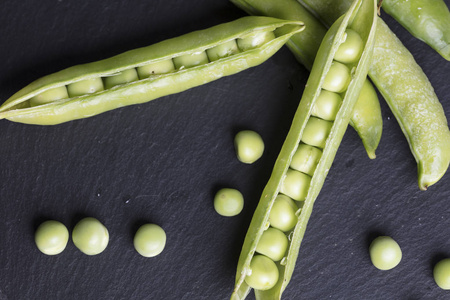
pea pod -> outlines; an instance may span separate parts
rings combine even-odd
[[[146,102],[163,96],[179,92],[243,70],[262,63],[272,55],[294,34],[303,30],[303,23],[296,21],[288,21],[265,17],[245,17],[234,21],[218,25],[208,29],[193,32],[146,47],[132,50],[104,60],[72,67],[44,77],[35,81],[16,93],[0,107],[0,118],[23,123],[46,125],[51,125],[91,116],[123,106]]]
[[[443,0],[412,0],[408,1],[400,0],[382,0],[382,6],[383,10],[393,17],[415,37],[425,42],[447,60],[450,60],[450,11],[446,4]]]
[[[369,72],[370,77],[386,101],[398,122],[409,144],[411,151],[414,156],[418,166],[418,185],[421,190],[425,190],[440,179],[447,171],[450,161],[450,133],[444,111],[429,80],[411,54],[381,18],[377,23],[377,31],[372,62]],[[339,13],[351,4],[351,0],[323,0],[319,1],[307,0],[298,0],[323,20],[329,24],[338,18]]]
[[[315,16],[305,9],[295,0],[231,0],[231,2],[251,15],[261,15],[290,20],[300,20],[304,23],[306,28],[302,33],[293,35],[286,44],[298,61],[310,71],[322,39],[327,31],[326,27],[317,20]],[[368,155],[372,160],[376,157],[375,152],[381,139],[382,129],[382,121],[381,110],[377,95],[368,79],[362,91],[352,113],[350,124],[356,131],[361,139]]]
[[[294,269],[299,250],[314,203],[322,187],[339,145],[347,128],[353,108],[366,78],[373,48],[376,19],[376,1],[356,0],[351,6],[345,15],[338,19],[325,36],[319,49],[298,108],[269,180],[264,190],[247,232],[237,267],[235,287],[231,297],[233,300],[244,299],[254,287],[256,299],[280,299],[289,282]],[[328,121],[312,115],[318,99],[330,82],[339,82],[338,78],[330,75],[337,64],[336,53],[345,42],[345,37],[350,29],[356,31],[361,38],[362,55],[357,59],[343,66],[348,69],[344,77],[350,74],[350,78],[343,92],[339,84],[330,88],[330,92],[337,93],[342,97],[342,102],[333,121]],[[275,245],[267,245],[268,239],[262,237],[271,227],[284,230],[289,242],[287,248]],[[295,201],[297,221],[293,230],[287,222],[276,222],[278,211],[281,217],[290,219],[292,203]],[[271,257],[278,259],[280,252],[284,256],[280,261],[268,260],[264,258],[270,252]],[[277,208],[272,211],[275,203]],[[312,163],[317,165],[311,167]],[[258,245],[264,243],[263,247]]]

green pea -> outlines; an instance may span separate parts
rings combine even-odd
[[[434,279],[437,285],[442,289],[446,290],[450,290],[450,258],[446,258],[438,262],[435,266],[433,272]]]
[[[105,89],[109,89],[117,85],[135,81],[138,80],[138,75],[136,69],[132,68],[130,69],[124,70],[122,71],[118,74],[112,76],[108,76],[103,78],[104,82],[104,85]]]
[[[400,247],[397,242],[388,236],[380,236],[375,239],[371,244],[369,249],[370,255],[373,265],[377,268],[381,270],[389,270],[397,266],[400,262],[402,258],[402,252]]]
[[[208,57],[205,51],[201,51],[203,52],[191,53],[193,54],[187,54],[172,58],[176,69],[181,69],[188,68],[200,65],[206,64],[209,62]]]
[[[215,61],[221,58],[227,57],[233,55],[240,52],[237,45],[236,40],[232,40],[216,46],[212,48],[206,50],[208,57],[210,61]]]
[[[293,155],[290,167],[295,170],[302,172],[311,176],[313,176],[315,170],[320,159],[322,155],[322,151],[315,147],[302,143],[300,143],[294,155]]]
[[[358,60],[361,55],[364,46],[363,42],[361,38],[357,32],[351,29],[346,30],[345,40],[339,47],[335,54],[334,59],[340,62],[345,63],[352,63]]]
[[[96,78],[88,79],[72,83],[67,86],[68,93],[70,97],[74,97],[81,96],[86,94],[90,94],[95,93],[95,92],[104,90],[103,82],[101,78],[99,77],[100,78]]]
[[[257,32],[254,32],[243,38],[238,38],[237,40],[237,44],[240,50],[243,51],[253,49],[270,41],[271,40],[275,39],[275,34],[271,31],[261,31]]]
[[[108,245],[109,239],[109,235],[108,231],[105,226],[96,219],[91,217],[87,217],[79,221],[74,228],[72,234],[72,238],[73,242],[78,249],[82,252],[88,255],[96,255],[104,251]]]
[[[37,229],[35,233],[35,242],[39,250],[43,253],[47,255],[55,255],[61,253],[66,247],[69,237],[69,233],[65,225],[57,221],[51,220],[42,223]]]
[[[280,190],[282,193],[288,196],[297,201],[302,201],[306,198],[308,190],[310,185],[311,177],[303,173],[290,169],[287,171]]]
[[[289,244],[288,239],[284,233],[280,230],[275,228],[269,227],[262,235],[260,239],[256,248],[256,252],[264,255],[276,262],[282,259],[285,254]]]
[[[175,67],[173,62],[172,59],[168,59],[164,60],[137,67],[137,71],[140,79],[148,78],[152,75],[157,74],[163,74],[171,72],[175,70]]]
[[[238,190],[229,188],[223,188],[218,191],[215,196],[214,201],[214,207],[217,213],[223,216],[229,217],[238,215],[242,211],[244,204],[244,199],[242,194]]]
[[[249,130],[245,130],[239,132],[235,137],[234,142],[236,153],[238,158],[241,162],[249,164],[253,163],[259,159],[262,155],[264,151],[264,143],[260,135],[253,131]]]
[[[295,213],[298,208],[292,199],[285,195],[279,194],[276,198],[270,211],[269,220],[271,226],[275,228],[279,229],[284,232],[286,232],[294,228],[297,223],[298,219]]]
[[[166,234],[164,230],[159,226],[155,224],[145,224],[140,227],[136,233],[133,241],[136,251],[140,254],[145,257],[154,257],[160,254],[164,250],[166,242]]]
[[[315,147],[324,148],[329,134],[330,134],[333,123],[328,121],[323,120],[315,117],[310,117],[305,127],[301,140],[305,143]]]
[[[335,120],[338,111],[342,102],[342,98],[339,94],[325,90],[321,90],[320,94],[316,100],[314,107],[313,105],[312,115],[320,118],[326,120],[331,121]]]
[[[344,92],[347,88],[350,82],[351,77],[350,73],[350,69],[345,65],[334,60],[331,65],[329,70],[326,75],[323,82],[322,88],[331,92],[340,93]]]
[[[277,283],[279,276],[279,272],[277,267],[275,263],[269,258],[263,255],[255,255],[252,259],[250,265],[251,273],[245,277],[245,282],[251,287],[258,290],[267,290],[273,287]]]
[[[48,103],[57,100],[68,98],[68,94],[66,86],[61,86],[59,87],[53,88],[41,93],[30,99],[30,106],[36,106]]]

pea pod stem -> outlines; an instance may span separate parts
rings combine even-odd
[[[408,142],[409,146],[418,166],[418,185],[421,190],[425,190],[430,186],[436,183],[447,171],[450,161],[450,133],[444,111],[427,77],[410,52],[403,45],[382,19],[377,22],[377,31],[372,62],[369,72],[370,77],[390,108],[398,122]],[[330,24],[351,4],[351,0],[323,0],[319,1],[305,0],[298,0],[325,23]]]
[[[303,30],[303,23],[264,17],[245,17],[234,21],[218,25],[208,29],[193,32],[146,47],[135,49],[104,60],[72,67],[39,79],[17,92],[0,107],[0,118],[23,123],[45,125],[51,125],[91,116],[123,106],[142,103],[164,96],[180,92],[238,72],[262,63],[274,54],[294,34]],[[157,74],[129,82],[125,78],[121,78],[124,82],[109,89],[97,88],[93,93],[71,96],[69,87],[81,83],[81,89],[91,89],[87,84],[91,80],[124,74],[127,70],[156,64],[173,59],[176,68],[164,74]],[[65,86],[69,88],[69,98],[59,98],[46,104],[30,107],[29,102],[32,98]],[[242,42],[246,49],[227,54],[220,58],[208,61],[206,51],[224,45],[233,40]],[[273,35],[260,44],[248,48],[244,41],[256,33],[269,33]],[[203,60],[196,61],[198,54],[203,54]]]
[[[269,215],[275,199],[281,190],[293,157],[303,136],[317,98],[320,93],[327,74],[331,67],[337,49],[342,41],[346,29],[350,27],[358,32],[363,39],[365,47],[361,57],[357,62],[351,65],[354,72],[340,108],[337,114],[323,148],[323,153],[314,172],[306,197],[298,211],[298,221],[293,232],[289,233],[290,239],[290,244],[284,259],[278,265],[280,276],[275,286],[267,290],[255,290],[256,299],[280,299],[289,282],[294,269],[299,250],[314,203],[322,187],[339,145],[348,125],[353,107],[356,102],[368,71],[374,39],[376,16],[376,5],[375,1],[356,0],[345,15],[340,18],[330,29],[323,40],[318,52],[303,94],[291,126],[276,162],[270,178],[264,190],[249,227],[242,249],[237,268],[235,288],[231,296],[232,300],[244,299],[249,293],[251,289],[244,279],[251,273],[250,264],[255,253],[257,245],[262,234],[269,225]]]

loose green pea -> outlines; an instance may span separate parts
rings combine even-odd
[[[241,162],[249,164],[253,163],[259,159],[262,155],[264,151],[264,143],[260,135],[253,131],[249,130],[245,130],[239,132],[235,137],[234,142],[236,153],[238,158]]]
[[[327,91],[322,89],[319,96],[316,100],[314,107],[313,105],[312,115],[320,118],[326,120],[331,121],[335,120],[338,111],[342,102],[342,99],[340,95],[336,93]]]
[[[400,262],[402,258],[402,252],[400,247],[397,242],[388,236],[380,236],[375,239],[371,244],[369,249],[370,255],[373,265],[377,268],[381,270],[389,270],[397,266]]]
[[[47,255],[55,255],[61,253],[65,248],[67,244],[69,237],[69,233],[65,225],[57,221],[50,220],[42,223],[37,229],[35,235],[35,242],[39,250],[43,253]]]
[[[208,57],[205,51],[204,51],[196,53],[183,55],[172,58],[176,69],[188,68],[200,65],[206,64],[209,62]]]
[[[450,258],[446,258],[438,262],[435,266],[433,272],[434,279],[437,285],[442,289],[446,290],[450,290]]]
[[[330,134],[333,123],[328,121],[323,120],[315,117],[310,117],[305,127],[301,140],[305,143],[315,147],[324,148],[325,146],[328,135]]]
[[[350,69],[345,65],[336,61],[333,61],[329,70],[327,73],[323,82],[322,88],[331,92],[340,93],[344,92],[347,88],[350,82],[351,77],[350,73]]]
[[[103,82],[101,78],[100,77],[98,78],[88,79],[72,83],[67,86],[68,93],[70,97],[75,97],[93,93],[104,90]]]
[[[290,166],[293,169],[302,172],[311,176],[313,176],[315,170],[322,155],[322,151],[315,147],[302,143],[298,147],[295,153],[292,158]]]
[[[103,78],[104,82],[104,85],[105,89],[109,89],[117,85],[118,85],[138,80],[138,76],[137,72],[135,68],[129,68],[131,69],[124,70],[119,73],[121,74],[117,74],[112,76],[108,76]]]
[[[279,276],[279,272],[277,267],[275,263],[269,258],[263,255],[255,255],[252,259],[250,263],[251,274],[247,275],[245,278],[245,282],[251,287],[258,290],[267,290],[273,287],[277,283]]]
[[[256,252],[264,255],[276,262],[282,259],[285,254],[289,244],[288,239],[284,233],[280,230],[275,228],[269,227],[262,235],[260,239],[256,248]]]
[[[288,169],[287,171],[281,187],[281,192],[286,195],[297,201],[302,201],[306,198],[308,190],[310,185],[311,177],[305,174],[292,169]]]
[[[340,62],[345,63],[352,63],[357,61],[361,55],[363,50],[364,45],[362,40],[359,34],[355,31],[351,29],[346,30],[345,40],[339,47],[335,54],[334,59]]]
[[[163,74],[171,72],[175,70],[175,67],[173,62],[172,59],[166,59],[168,60],[164,60],[153,63],[148,64],[143,66],[137,67],[137,71],[140,79],[148,78],[152,75],[159,74]]]
[[[237,44],[240,50],[243,51],[249,50],[255,48],[268,42],[276,38],[274,33],[270,31],[265,31],[261,32],[255,32],[243,38],[241,38],[237,39]]]
[[[135,248],[138,253],[145,257],[153,257],[158,255],[164,250],[166,242],[166,234],[164,230],[159,226],[155,224],[145,224],[140,227],[136,233],[134,239],[133,243]]]
[[[206,50],[208,57],[210,61],[215,61],[221,58],[227,57],[233,55],[240,52],[237,45],[236,40],[232,40],[230,41],[229,41],[214,47]]]
[[[223,188],[218,191],[215,196],[214,201],[214,207],[217,213],[223,216],[228,216],[226,217],[234,216],[238,215],[242,210],[244,205],[244,199],[242,194],[238,190],[229,188]]]
[[[87,217],[79,221],[74,228],[72,234],[72,238],[73,242],[78,249],[82,252],[88,255],[96,255],[104,251],[108,244],[109,240],[109,235],[108,231],[105,226],[96,219],[91,217]]]
[[[270,211],[269,220],[271,226],[275,228],[279,229],[284,232],[288,231],[294,228],[297,223],[298,219],[295,213],[298,208],[292,199],[285,195],[279,194],[276,198],[274,202]]]
[[[36,106],[51,102],[57,100],[68,98],[68,94],[66,86],[60,86],[62,87],[57,87],[46,91],[41,93],[30,99],[30,106]]]

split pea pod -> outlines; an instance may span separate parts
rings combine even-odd
[[[297,20],[302,21],[305,25],[305,30],[300,34],[293,35],[286,44],[298,61],[310,71],[322,39],[325,35],[327,29],[317,18],[304,8],[295,0],[231,0],[231,2],[251,15],[260,15],[290,20]],[[383,124],[382,121],[381,110],[377,94],[368,78],[353,110],[350,125],[356,130],[362,141],[368,155],[372,159],[376,157],[375,153],[381,138]]]
[[[412,153],[418,165],[418,185],[421,190],[425,190],[440,179],[447,171],[450,161],[450,133],[444,111],[431,84],[421,68],[410,53],[382,19],[377,21],[377,30],[372,61],[368,74],[387,103],[398,122],[409,144]],[[298,0],[325,22],[329,24],[339,17],[339,12],[343,11],[351,4],[351,0]]]
[[[314,203],[322,187],[349,122],[352,111],[367,75],[373,47],[376,19],[376,1],[356,0],[345,14],[335,22],[325,36],[319,49],[303,94],[291,126],[276,162],[274,168],[256,209],[245,238],[237,267],[235,287],[231,299],[236,300],[245,298],[253,288],[257,299],[280,299],[289,282],[294,269],[299,250]],[[313,115],[313,111],[320,105],[318,99],[325,93],[332,98],[334,93],[343,99],[332,122]],[[354,31],[360,38],[361,43],[356,43],[354,47],[362,49],[361,55],[343,63],[338,51],[348,45],[349,40],[345,38],[350,31]]]
[[[450,11],[446,4],[443,0],[411,0],[407,1],[403,0],[382,0],[382,9],[395,19],[414,36],[426,43],[435,50],[443,57],[447,60],[450,60]]]
[[[22,123],[46,125],[51,125],[91,116],[123,106],[146,102],[164,96],[180,92],[238,72],[262,63],[270,57],[294,34],[303,30],[303,23],[296,21],[289,21],[265,17],[245,17],[234,21],[218,25],[208,29],[196,31],[149,46],[132,50],[104,60],[72,67],[36,80],[15,94],[0,107],[0,118]]]

